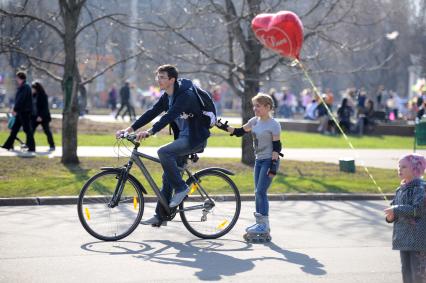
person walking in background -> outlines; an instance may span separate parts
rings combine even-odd
[[[353,109],[348,104],[348,100],[347,98],[343,98],[341,105],[338,109],[337,112],[339,123],[340,126],[345,133],[349,133],[351,129],[351,117],[353,113]]]
[[[386,100],[386,116],[390,121],[394,121],[397,117],[395,115],[395,98],[393,92],[389,92],[388,98]]]
[[[330,134],[328,126],[329,122],[330,119],[325,104],[326,106],[326,94],[322,94],[322,100],[318,100],[318,105],[316,109],[317,118],[319,119],[319,125],[317,129],[318,132],[324,134]]]
[[[31,127],[32,99],[32,95],[31,88],[26,82],[26,75],[23,71],[16,72],[16,79],[18,87],[15,98],[15,106],[14,104],[12,115],[16,117],[9,136],[5,143],[3,144],[2,148],[9,150],[13,149],[14,142],[22,125],[24,131],[26,135],[26,143],[29,152],[35,152],[35,143],[33,135],[33,131]]]
[[[334,96],[334,95],[331,89],[329,88],[327,88],[325,94],[325,101],[331,112],[332,110],[333,112]]]
[[[108,94],[108,100],[110,108],[112,112],[114,115],[117,108],[117,93],[116,86],[114,85],[112,85],[110,92]]]
[[[41,125],[45,134],[46,134],[47,140],[49,144],[49,151],[55,151],[55,145],[52,133],[49,125],[51,121],[51,117],[49,109],[48,97],[41,83],[37,82],[32,82],[32,99],[33,103],[32,120],[32,129],[34,133],[38,125],[42,124]]]
[[[356,111],[357,109],[356,115],[359,116],[359,114],[364,112],[364,109],[366,105],[367,95],[366,91],[362,89],[361,89],[357,91],[357,98]]]
[[[425,184],[422,178],[426,167],[426,161],[423,156],[414,154],[409,154],[399,160],[398,174],[401,181],[400,185],[395,192],[395,196],[389,207],[384,210],[387,223],[393,223],[393,229],[392,246],[393,250],[399,250],[402,268],[403,283],[422,283],[426,282],[426,220],[425,193]]]
[[[422,119],[425,112],[425,102],[423,98],[423,95],[419,95],[416,100],[416,116],[415,120],[417,124],[421,119]]]
[[[212,98],[216,109],[217,115],[221,115],[222,113],[222,104],[221,99],[222,101],[222,96],[220,88],[220,86],[215,86],[212,91]]]
[[[293,93],[289,91],[290,90],[286,87],[282,87],[283,94],[282,99],[282,114],[284,118],[292,118],[293,116],[293,110],[294,102],[295,98]]]
[[[378,89],[376,93],[376,103],[377,110],[383,110],[385,107],[383,101],[384,103],[386,96],[387,98],[387,92],[384,85],[379,85]]]
[[[276,96],[277,94],[276,95],[276,90],[275,88],[271,88],[269,91],[269,94],[273,101],[274,106],[273,110],[275,114],[276,116],[277,114],[277,110],[279,106],[279,104]]]
[[[374,124],[374,120],[373,115],[374,117],[375,108],[373,100],[367,98],[365,102],[365,107],[361,110],[363,111],[358,113],[357,126],[357,131],[359,135],[363,135],[366,129],[370,131],[371,131]]]
[[[125,110],[124,111],[122,115],[122,119],[123,119],[127,112],[130,116],[130,120],[133,121],[135,117],[135,112],[131,104],[130,103],[130,94],[131,96],[130,89],[130,82],[126,81],[124,85],[120,90],[120,101],[121,105],[115,116],[115,119],[117,119],[121,112],[121,111]]]

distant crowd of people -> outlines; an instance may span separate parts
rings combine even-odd
[[[332,119],[328,112],[327,108],[332,112],[343,131],[347,133],[355,133],[362,134],[366,131],[370,130],[377,120],[391,122],[398,119],[407,120],[421,119],[425,110],[426,96],[425,92],[410,100],[399,96],[395,91],[385,89],[383,85],[380,85],[375,93],[369,95],[365,89],[360,89],[350,88],[340,93],[340,103],[336,105],[335,101],[336,97],[331,89],[327,89],[318,96],[309,88],[305,89],[297,96],[284,86],[279,93],[276,89],[270,89],[269,94],[273,99],[275,104],[275,116],[285,118],[292,118],[298,114],[305,119],[319,121],[318,132],[326,134],[334,134],[338,132],[336,123]]]

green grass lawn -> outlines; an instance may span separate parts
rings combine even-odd
[[[328,136],[314,133],[310,133],[283,131],[280,136],[285,148],[348,148],[348,144],[342,136]],[[389,149],[411,149],[413,146],[413,137],[387,136],[349,136],[350,140],[355,148],[372,149],[376,148]],[[111,134],[92,134],[82,133],[78,135],[78,146],[112,146],[116,140],[113,135],[114,131],[111,130]],[[230,136],[218,129],[213,129],[212,134],[208,141],[208,146],[215,147],[241,147],[241,139]],[[144,141],[142,145],[151,146],[159,146],[171,141],[173,137],[165,133],[161,133]],[[48,145],[44,133],[38,131],[35,136],[36,145]],[[0,131],[0,141],[3,143],[9,135],[9,131]],[[57,145],[61,145],[62,138],[60,134],[54,134],[54,138]],[[18,136],[24,140],[25,134],[21,131]]]
[[[103,166],[119,166],[125,164],[127,159],[107,158],[80,158],[81,162],[78,166],[63,166],[58,158],[39,157],[35,158],[2,157],[0,167],[0,197],[54,196],[69,195],[77,195],[85,182]],[[268,193],[316,193],[323,192],[346,193],[357,193],[362,192],[375,193],[379,192],[362,168],[357,168],[357,173],[345,173],[339,171],[338,165],[326,163],[310,162],[285,161],[281,163],[280,172],[276,177]],[[214,159],[204,158],[194,165],[194,170],[211,166],[224,167],[236,173],[231,177],[238,186],[241,193],[253,193],[253,187],[252,168],[241,164],[238,159]],[[384,192],[393,192],[399,181],[395,170],[379,169],[370,168],[371,172]],[[160,166],[151,162],[147,162],[148,169],[159,184],[162,172]],[[139,169],[135,167],[132,171],[147,189],[150,194],[154,194],[141,177]]]

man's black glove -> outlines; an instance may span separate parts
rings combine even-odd
[[[217,127],[222,130],[227,132],[228,128],[229,128],[228,121],[225,121],[225,123],[222,122],[221,119],[218,119],[216,123],[216,127]]]

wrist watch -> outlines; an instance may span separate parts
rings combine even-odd
[[[154,134],[152,128],[147,131],[150,136],[152,136]]]

